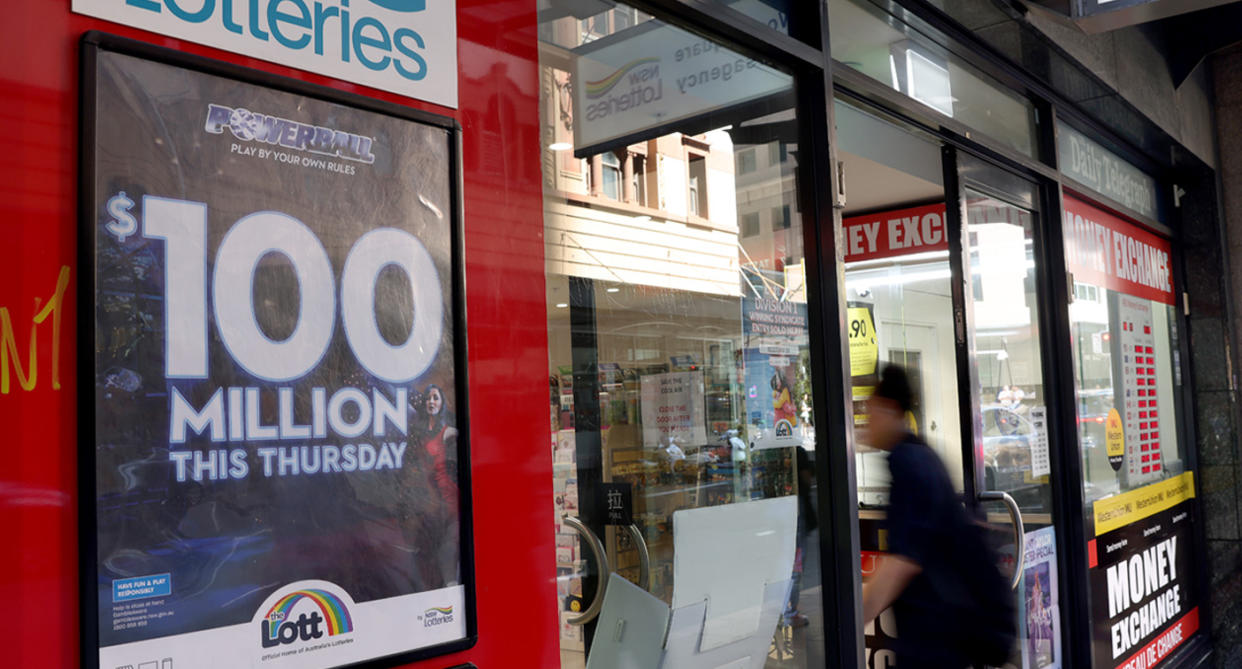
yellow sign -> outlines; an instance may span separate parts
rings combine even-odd
[[[1116,408],[1112,408],[1107,417],[1105,427],[1105,444],[1107,457],[1111,467],[1116,471],[1121,467],[1125,453],[1125,430],[1119,413]]]
[[[1098,536],[1138,521],[1170,508],[1195,496],[1193,477],[1193,472],[1186,472],[1181,475],[1142,487],[1129,492],[1096,501],[1093,505],[1095,535]]]
[[[878,358],[878,345],[869,308],[863,307],[849,307],[847,311],[848,323],[847,332],[850,354],[851,376],[860,376],[875,374]]]

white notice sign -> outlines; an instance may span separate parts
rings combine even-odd
[[[1035,478],[1050,475],[1051,471],[1046,406],[1040,405],[1031,408],[1029,416],[1032,423],[1032,434],[1030,446],[1031,456],[1031,476]]]
[[[707,441],[704,406],[704,380],[702,371],[646,375],[642,377],[640,390],[643,443],[646,448],[666,447],[671,442],[680,447],[704,445]]]

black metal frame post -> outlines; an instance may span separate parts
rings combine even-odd
[[[598,342],[594,280],[588,278],[568,276],[573,388],[576,473],[579,493],[579,518],[597,538],[604,535],[604,521],[598,515],[592,496],[603,481],[603,459],[600,412],[600,389],[598,368]],[[609,575],[603,572],[602,565],[594,564],[594,574],[582,577],[582,590],[583,594],[596,592],[599,579],[607,579]],[[589,653],[596,624],[593,619],[584,625],[584,651]]]

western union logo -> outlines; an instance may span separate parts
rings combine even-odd
[[[1096,501],[1093,505],[1095,536],[1099,536],[1164,511],[1194,497],[1193,472],[1186,472],[1181,475],[1122,494]]]

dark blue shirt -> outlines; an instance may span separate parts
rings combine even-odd
[[[893,606],[897,628],[896,652],[898,669],[928,668],[957,669],[967,666],[967,661],[952,645],[954,620],[946,612],[942,597],[937,594],[937,584],[953,578],[951,564],[954,538],[966,517],[943,463],[927,444],[910,434],[889,452],[888,460],[891,476],[890,506],[887,514],[888,552],[918,564],[923,569],[898,597]]]

